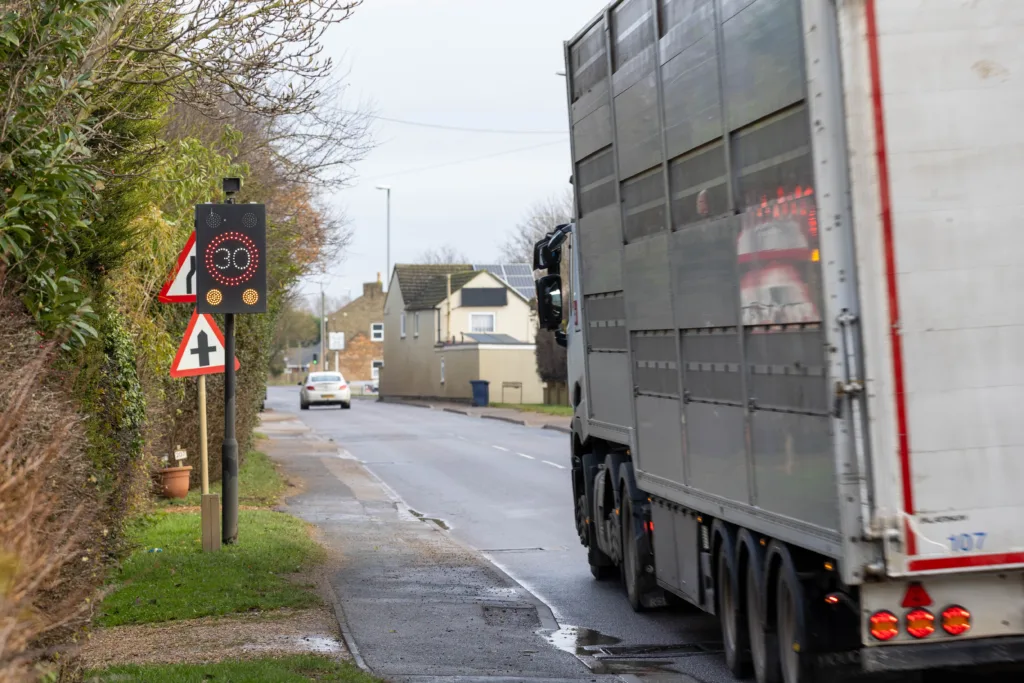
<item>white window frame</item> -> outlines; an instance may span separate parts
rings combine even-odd
[[[379,371],[384,365],[383,360],[372,360],[371,363],[371,380],[379,380]]]
[[[384,324],[381,322],[375,322],[371,324],[370,329],[371,337],[371,341],[376,342],[384,342]],[[378,325],[380,329],[375,329]]]
[[[496,334],[496,314],[492,312],[474,312],[469,314],[468,325],[469,333],[490,334]],[[489,316],[491,320],[490,331],[481,332],[474,329],[473,321],[475,316]]]
[[[406,313],[402,312],[400,316],[400,337],[404,339],[406,336]]]
[[[420,315],[418,311],[414,312],[413,329],[414,327],[413,334],[414,338],[418,338],[420,331],[420,324],[419,326],[420,319]]]

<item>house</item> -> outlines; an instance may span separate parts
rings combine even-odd
[[[323,369],[339,370],[350,384],[376,384],[380,368],[384,365],[383,346],[385,335],[384,313],[385,299],[382,281],[364,283],[362,295],[326,317],[328,339],[332,333],[342,333],[344,337],[344,349],[339,351],[328,350]]]
[[[532,282],[529,265],[501,266],[443,265],[400,265],[394,266],[384,305],[384,324],[388,333],[384,342],[384,369],[381,376],[380,395],[386,398],[441,398],[463,402],[472,399],[470,380],[489,380],[491,402],[540,403],[543,399],[543,386],[536,369],[535,344],[537,321],[530,300]]]
[[[285,370],[289,375],[288,379],[293,381],[292,375],[301,375],[308,371],[317,357],[319,352],[319,345],[304,347],[292,347],[286,348],[283,352],[283,359],[285,366]]]

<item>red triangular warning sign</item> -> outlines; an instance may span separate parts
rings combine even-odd
[[[196,259],[195,232],[192,232],[178,257],[176,265],[158,295],[158,301],[162,303],[192,303],[196,301]]]
[[[225,341],[223,335],[210,314],[200,315],[194,311],[170,370],[170,375],[177,378],[222,373],[225,369]],[[235,358],[235,369],[239,370],[240,362]]]
[[[903,608],[917,608],[930,606],[933,602],[931,597],[921,583],[913,582],[908,585],[902,604]]]

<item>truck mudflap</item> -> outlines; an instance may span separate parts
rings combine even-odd
[[[992,666],[1024,664],[1024,636],[995,638],[982,638],[970,640],[884,646],[864,648],[860,651],[861,667],[865,672],[874,673],[965,667]]]

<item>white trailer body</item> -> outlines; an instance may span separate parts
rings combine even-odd
[[[639,567],[653,563],[658,587],[722,616],[727,658],[743,660],[743,638],[730,647],[725,621],[746,628],[743,603],[757,602],[749,638],[776,637],[786,683],[808,680],[803,653],[876,671],[1024,661],[1024,405],[1024,265],[1024,235],[1014,225],[1024,209],[1024,90],[1024,3],[1016,0],[624,0],[614,3],[565,45],[577,215],[560,263],[574,435],[576,522],[597,576],[606,564],[623,567],[634,608],[650,590]],[[778,606],[795,591],[808,600],[804,621],[787,631]],[[811,597],[851,609],[852,622],[810,605]]]

